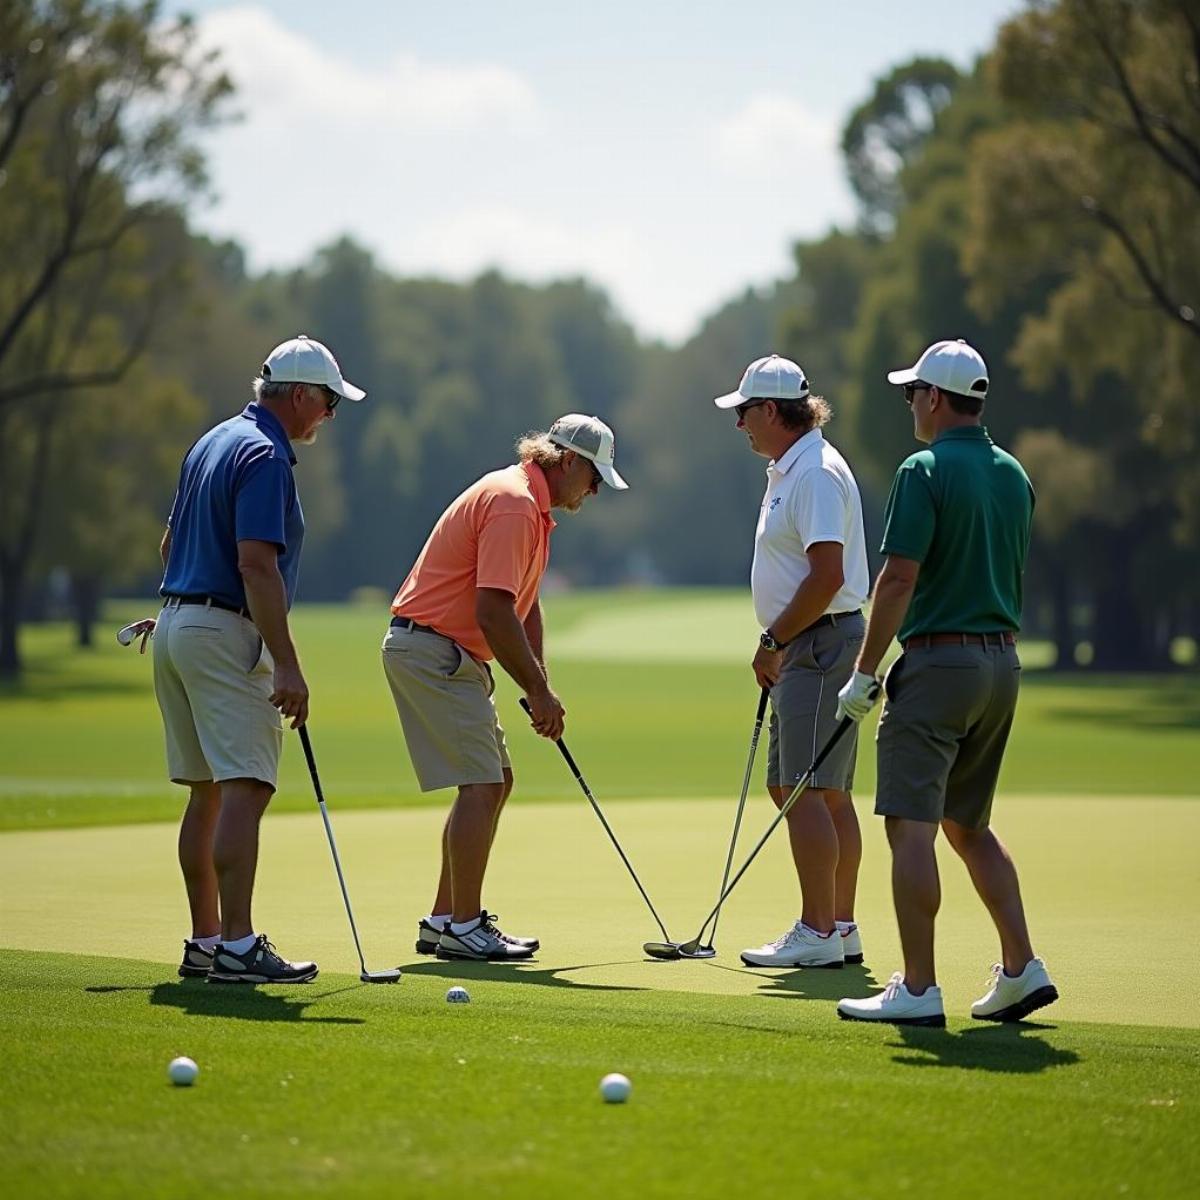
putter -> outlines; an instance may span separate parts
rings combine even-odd
[[[702,924],[696,938],[684,943],[673,943],[668,940],[662,943],[647,943],[644,947],[645,952],[652,957],[663,959],[686,958],[712,958],[716,952],[710,944],[704,944],[705,933],[711,923],[715,924],[725,901],[763,847],[775,829],[786,817],[828,755],[854,722],[849,716],[843,718],[827,742],[798,782],[767,829],[733,878],[723,889],[716,905]]]
[[[719,895],[723,894],[727,885],[749,788],[758,743],[769,697],[769,688],[765,687],[761,689],[742,788],[737,808]],[[715,952],[714,945],[719,915],[713,922],[706,948]]]
[[[399,968],[374,972],[368,972],[363,954],[328,813],[319,778],[309,735],[306,726],[302,725],[298,731],[327,835],[361,968],[360,981],[367,983],[397,983],[402,976]]]
[[[623,850],[562,738],[557,738],[555,743],[572,773],[604,828],[609,838],[633,880],[660,930],[665,940],[663,944],[675,945],[670,939],[667,931],[627,856]],[[530,707],[525,697],[520,697],[519,704],[528,716],[533,716]],[[659,943],[646,943],[647,947]]]

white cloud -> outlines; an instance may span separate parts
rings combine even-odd
[[[804,176],[806,167],[816,165],[822,172],[838,160],[838,132],[836,124],[811,112],[800,101],[781,95],[759,95],[749,100],[738,112],[718,123],[714,136],[715,157],[719,165],[730,173],[743,175],[750,182],[765,179],[775,183],[782,177]]]
[[[411,53],[397,53],[385,67],[367,67],[325,51],[312,41],[286,27],[265,9],[251,5],[214,10],[198,23],[204,45],[220,50],[222,64],[237,85],[239,105],[253,121],[284,125],[297,135],[303,132],[300,122],[364,121],[392,133],[469,132],[484,126],[531,127],[538,117],[538,102],[532,88],[517,72],[491,64],[442,65],[423,61]]]

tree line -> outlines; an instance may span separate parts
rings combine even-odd
[[[619,466],[633,486],[556,531],[554,568],[570,584],[745,583],[764,468],[709,400],[734,386],[748,360],[773,350],[797,359],[836,414],[827,431],[859,474],[873,544],[893,468],[913,448],[909,418],[883,377],[936,338],[963,336],[982,349],[992,371],[988,428],[1026,463],[1039,494],[1027,589],[1029,630],[1054,641],[1060,668],[1076,667],[1084,643],[1094,669],[1165,668],[1175,639],[1199,635],[1200,324],[1200,18],[1189,0],[1045,0],[1012,17],[971,71],[928,57],[901,64],[878,80],[845,122],[841,149],[860,210],[857,225],[796,245],[791,276],[729,300],[680,347],[640,340],[599,288],[580,278],[535,287],[490,271],[467,283],[395,276],[347,236],[290,272],[251,273],[237,244],[213,242],[188,230],[187,206],[207,186],[196,138],[229,115],[232,87],[186,20],[165,21],[155,3],[44,0],[0,6],[0,674],[19,674],[21,622],[68,604],[86,643],[105,594],[154,589],[157,545],[184,450],[198,434],[248,401],[250,379],[273,343],[301,331],[324,340],[368,395],[301,453],[299,479],[309,526],[300,597],[325,601],[398,585],[444,504],[479,473],[510,460],[515,437],[569,410],[598,414],[616,429]]]

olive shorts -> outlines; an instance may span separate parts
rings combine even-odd
[[[1002,760],[1016,708],[1021,668],[1015,646],[990,643],[986,648],[977,644],[919,646],[905,651],[889,670],[884,684],[886,698],[877,733],[877,786],[875,812],[881,815],[935,823],[947,818],[969,829],[987,828]]]
[[[836,625],[823,625],[799,635],[785,646],[781,674],[771,693],[767,779],[768,787],[792,787],[808,769],[837,727],[835,716],[839,691],[851,676],[864,637],[865,621],[860,612],[838,617]],[[813,789],[852,790],[857,746],[857,727],[845,733],[809,784]]]
[[[477,783],[502,783],[510,763],[504,736],[492,699],[494,684],[490,669],[451,639],[431,631],[390,626],[382,646],[383,666],[401,723],[410,758],[422,792]]]

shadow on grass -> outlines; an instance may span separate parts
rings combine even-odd
[[[580,982],[565,977],[569,972],[608,966],[627,965],[621,962],[581,964],[573,967],[540,968],[531,959],[520,962],[490,962],[462,960],[454,961],[436,960],[401,966],[405,975],[428,976],[459,980],[485,980],[491,982],[518,983],[542,986],[613,992],[643,991],[648,989],[618,985],[610,985]]]
[[[733,967],[711,962],[713,968],[744,976],[748,975],[762,979],[756,995],[825,1001],[835,1001],[845,998],[864,998],[879,990],[881,986],[874,978],[869,968],[859,964],[849,964],[840,969],[798,969],[771,971],[762,969]]]
[[[945,1030],[898,1026],[894,1028],[902,1040],[889,1046],[916,1052],[895,1055],[893,1061],[902,1065],[988,1071],[1003,1074],[1036,1074],[1053,1067],[1075,1065],[1081,1058],[1075,1051],[1052,1046],[1036,1035],[1038,1031],[1056,1029],[1053,1025],[1023,1022],[1008,1024],[998,1024],[969,1029],[957,1034]]]
[[[201,978],[148,985],[98,985],[85,988],[86,993],[101,995],[134,992],[148,992],[150,1005],[178,1008],[190,1015],[260,1021],[318,1023],[340,1025],[360,1025],[365,1023],[362,1018],[333,1016],[306,1016],[304,1011],[321,1000],[346,991],[355,990],[354,986],[337,988],[313,994],[308,991],[311,985],[287,985],[288,995],[248,985],[211,985]]]
[[[1153,676],[1137,675],[1133,676],[1105,675],[1089,677],[1085,674],[1069,673],[1039,677],[1035,686],[1042,691],[1043,717],[1053,720],[1093,726],[1103,729],[1114,728],[1142,731],[1188,731],[1200,729],[1200,677],[1194,673]],[[1090,703],[1086,693],[1093,690],[1098,694],[1096,704]]]

